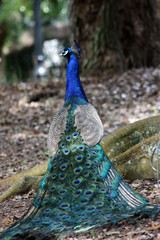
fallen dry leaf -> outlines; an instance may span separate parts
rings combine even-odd
[[[147,228],[147,230],[153,230],[160,229],[160,224],[158,225],[157,225]]]

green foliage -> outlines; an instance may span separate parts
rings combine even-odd
[[[4,0],[0,1],[0,23],[6,24],[5,25],[7,29],[7,40],[6,38],[5,46],[11,45],[13,41],[14,42],[18,42],[19,37],[22,31],[23,31],[28,28],[33,26],[34,15],[33,8],[33,0],[32,1],[26,0]],[[40,2],[42,21],[43,23],[43,19],[48,22],[54,19],[62,20],[66,20],[67,12],[67,1],[63,0],[41,0]]]
[[[62,20],[66,20],[67,16],[67,1],[63,0],[45,0],[41,1],[41,4],[42,16],[45,16],[47,20],[55,19]]]
[[[25,28],[24,19],[25,15],[24,14],[27,8],[27,16],[30,17],[32,13],[31,14],[30,1],[22,0],[11,0],[13,1],[7,0],[3,0],[1,6],[0,22],[4,23],[7,29],[7,36],[5,44],[5,46],[11,45],[12,42],[17,42],[18,40],[19,35],[24,28]]]
[[[22,0],[11,0],[13,1],[7,0],[3,0],[1,6],[0,22],[6,22],[8,23],[14,20],[15,22],[15,20],[19,21],[21,17],[21,12],[23,12],[27,9],[26,8],[28,9],[28,3],[30,3],[30,1]]]
[[[2,49],[6,53],[11,52],[13,53],[16,48],[22,45],[22,39],[21,37],[23,32],[27,30],[33,29],[34,25],[34,15],[33,6],[34,0],[0,0],[0,23],[5,29],[6,34],[4,37],[3,42],[0,46],[0,53]],[[26,47],[27,55],[19,56],[24,52],[18,52],[14,54],[10,54],[10,56],[5,58],[5,71],[6,77],[8,82],[14,82],[18,79],[25,81],[29,77],[28,75],[33,67],[33,62],[31,61],[33,49],[28,50]],[[41,15],[42,25],[50,24],[51,21],[56,20],[61,20],[65,21],[67,18],[67,1],[63,0],[40,0]]]

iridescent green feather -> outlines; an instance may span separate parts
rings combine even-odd
[[[145,215],[155,215],[158,211],[158,207],[147,204],[143,198],[130,189],[115,170],[99,144],[93,147],[88,147],[74,125],[74,112],[77,107],[78,106],[74,104],[69,107],[65,131],[59,140],[58,150],[55,156],[51,158],[48,166],[48,170],[42,180],[40,188],[36,195],[33,203],[34,208],[28,217],[21,220],[6,231],[2,236],[4,240],[15,239],[21,239],[22,236],[25,240],[29,236],[34,236],[34,239],[44,239],[47,237],[55,236],[57,237],[66,235],[71,232],[78,232],[112,223],[115,223],[123,219],[132,217],[136,214]],[[121,191],[122,186],[125,186],[125,192]]]

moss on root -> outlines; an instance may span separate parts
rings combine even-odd
[[[148,118],[147,118],[128,125],[121,128],[117,130],[112,134],[109,135],[102,139],[101,144],[105,152],[108,156],[111,159],[123,153],[140,142],[153,136],[156,135],[160,134],[160,116],[156,116]],[[127,157],[122,161],[128,161]]]
[[[160,134],[159,134],[146,139],[133,146],[123,153],[122,153],[111,160],[115,163],[117,170],[123,178],[128,179],[133,179],[131,180],[138,179],[150,179],[156,177],[156,174],[151,167],[151,158],[154,151],[160,139]],[[153,162],[156,166],[156,158],[153,158]]]

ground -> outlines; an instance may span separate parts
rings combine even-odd
[[[51,121],[57,109],[63,105],[65,92],[65,79],[56,79],[46,83],[45,81],[33,83],[18,83],[13,85],[1,84],[0,89],[0,180],[29,168],[48,159],[47,146],[47,135]],[[105,76],[102,78],[81,78],[90,103],[94,105],[98,111],[103,123],[105,131],[105,135],[109,134],[120,127],[140,119],[160,114],[160,91],[160,70],[151,68],[149,69],[135,69],[122,74],[111,76]],[[69,237],[66,239],[111,239],[160,239],[160,215],[153,219],[142,219],[133,224],[123,221],[116,226],[112,226]],[[15,197],[2,203],[0,207],[0,231],[6,229],[11,223],[16,221],[25,213],[32,202],[35,193],[32,191]],[[157,197],[160,193],[160,190],[156,188],[156,180],[152,179],[143,181],[137,180],[130,182],[131,186],[147,198],[151,202],[156,202]],[[5,189],[1,188],[0,193]]]

